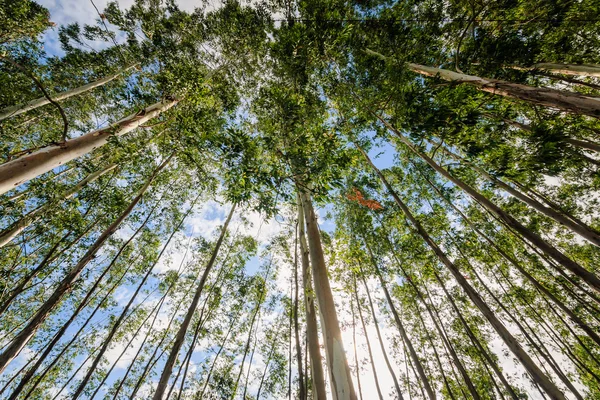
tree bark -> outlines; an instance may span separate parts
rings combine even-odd
[[[555,108],[564,111],[572,113],[585,115],[596,118],[600,118],[600,100],[596,98],[572,92],[553,89],[536,87],[499,80],[474,76],[443,69],[412,63],[405,63],[409,70],[422,75],[432,77],[439,77],[444,80],[459,83],[466,83],[475,87],[479,90],[501,96],[525,101],[532,104]],[[365,49],[365,52],[376,57],[386,60],[391,59],[370,49]]]
[[[518,67],[514,69],[531,70],[542,70],[560,74],[576,76],[600,77],[600,65],[596,64],[578,64],[556,63],[538,63],[526,68]]]
[[[0,248],[11,242],[19,234],[38,219],[41,215],[55,205],[54,201],[43,205],[33,210],[24,216],[22,218],[0,233]],[[111,164],[106,167],[89,175],[67,191],[61,196],[60,201],[66,200],[72,197],[84,187],[93,182],[114,169],[119,165],[116,164]]]
[[[312,391],[314,400],[326,400],[326,391],[324,374],[322,366],[322,360],[318,335],[318,330],[311,278],[309,256],[309,252],[306,240],[305,231],[305,223],[304,212],[299,194],[297,195],[298,207],[298,223],[302,270],[302,277],[304,298],[306,313],[307,336],[310,359],[312,382]]]
[[[66,99],[86,92],[103,85],[115,79],[132,68],[136,67],[136,65],[132,65],[121,70],[116,73],[79,87],[74,89],[59,93],[51,97],[53,101],[58,102]],[[7,107],[1,110],[0,111],[0,121],[12,117],[16,116],[35,109],[45,105],[50,104],[50,100],[44,96],[37,99],[32,100],[24,104]]]
[[[296,352],[298,366],[299,388],[299,400],[306,400],[307,398],[305,391],[303,368],[302,359],[302,349],[300,341],[299,322],[298,314],[299,306],[299,292],[298,269],[298,230],[296,230],[296,237],[294,245],[294,298],[293,303],[294,325]],[[301,223],[298,220],[297,225]]]
[[[494,328],[498,334],[507,346],[519,360],[535,381],[549,394],[552,399],[565,400],[564,395],[538,367],[504,325],[495,315],[489,307],[475,290],[468,282],[456,266],[437,245],[399,197],[381,172],[372,162],[366,153],[359,147],[358,147],[367,162],[378,176],[388,191],[404,214],[427,244],[434,252],[438,258],[450,271],[458,283],[468,296]]]
[[[186,315],[178,331],[174,342],[171,348],[169,356],[163,368],[156,392],[154,393],[153,400],[162,400],[174,365],[184,340],[188,327],[195,312],[206,281],[211,270],[216,260],[220,248],[228,228],[230,222],[236,207],[235,203],[231,209],[229,214],[222,228],[221,233],[216,243],[213,251],[195,292],[194,297],[189,307]]]
[[[27,181],[94,150],[106,144],[109,138],[115,136],[121,136],[133,130],[177,104],[178,100],[165,100],[154,104],[137,113],[128,116],[107,127],[93,131],[73,139],[68,140],[63,143],[48,146],[0,165],[0,195]]]
[[[361,383],[360,376],[360,366],[358,360],[357,348],[356,343],[356,321],[354,309],[354,303],[351,297],[350,301],[352,318],[353,345],[356,370],[356,375],[358,388],[358,392],[360,400],[363,399]]]
[[[161,165],[156,168],[136,196],[119,216],[97,239],[75,266],[71,268],[67,274],[61,281],[52,294],[34,315],[26,326],[11,342],[0,355],[0,372],[2,372],[6,367],[18,354],[33,336],[39,327],[58,304],[72,289],[74,284],[87,264],[94,258],[98,250],[103,246],[106,241],[118,228],[122,222],[131,212],[140,201],[154,179],[163,168],[169,163],[173,156],[171,154]]]
[[[316,296],[318,302],[322,325],[323,335],[325,339],[326,358],[329,367],[331,387],[334,400],[356,400],[356,395],[352,380],[351,374],[343,346],[340,327],[327,272],[318,225],[310,196],[307,192],[298,188],[300,192],[301,200],[304,211],[312,271]]]

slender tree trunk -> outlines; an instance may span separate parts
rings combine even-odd
[[[56,102],[58,102],[66,99],[86,92],[103,85],[117,78],[122,74],[135,67],[137,65],[132,65],[121,70],[116,73],[79,87],[74,89],[59,93],[50,97]],[[32,100],[27,103],[8,107],[0,110],[0,121],[8,118],[13,117],[40,107],[49,104],[50,100],[46,96]]]
[[[219,349],[214,359],[208,374],[205,381],[204,385],[200,394],[197,398],[200,399],[204,399],[204,394],[210,381],[211,376],[217,361],[224,347],[228,337],[232,330],[236,322],[237,321],[232,317],[230,325],[226,334],[223,340],[220,345]]]
[[[294,245],[294,292],[293,309],[296,352],[298,367],[299,389],[299,400],[306,400],[307,398],[305,391],[302,357],[302,349],[300,341],[299,322],[298,314],[299,306],[299,293],[298,270],[298,230],[296,230],[296,237]],[[301,224],[298,220],[296,224]]]
[[[563,266],[579,277],[594,289],[600,292],[600,279],[594,273],[587,270],[576,262],[570,259],[561,252],[538,235],[524,226],[513,217],[460,179],[456,178],[425,154],[421,152],[405,137],[383,119],[378,116],[376,116],[388,129],[395,133],[404,144],[413,152],[420,157],[435,170],[464,191],[488,210],[507,224],[521,235]]]
[[[587,150],[593,151],[596,152],[600,152],[600,144],[594,142],[572,138],[565,138],[565,142],[577,147]]]
[[[424,388],[427,393],[427,397],[431,400],[435,400],[436,396],[423,367],[423,366],[405,329],[401,319],[397,311],[387,287],[381,275],[377,273],[379,281],[384,293],[385,297],[403,341],[408,349],[410,356],[418,374],[417,376],[423,384]]]
[[[311,278],[308,246],[306,242],[304,212],[299,194],[297,195],[298,207],[298,224],[302,269],[302,277],[305,307],[306,312],[307,337],[310,359],[312,382],[312,391],[314,400],[326,400],[326,391],[324,373],[322,365],[322,360],[318,335],[318,330]]]
[[[465,83],[475,87],[479,90],[497,95],[521,100],[532,104],[555,108],[564,111],[572,113],[585,115],[596,118],[600,118],[600,100],[596,98],[572,92],[546,88],[533,87],[527,85],[469,75],[448,70],[411,63],[406,63],[407,68],[414,72],[425,76],[438,77],[447,81],[459,83]],[[367,53],[385,60],[390,59],[381,54],[368,49],[365,49]]]
[[[130,237],[119,249],[109,264],[97,278],[82,301],[80,303],[69,319],[54,336],[52,340],[35,364],[23,377],[19,385],[12,394],[10,398],[12,400],[16,399],[19,394],[32,377],[35,372],[41,365],[67,330],[71,324],[83,309],[88,304],[91,297],[100,284],[103,279],[112,268],[117,260],[125,249],[146,225],[161,201],[159,200],[152,208],[143,222],[138,228]],[[120,277],[117,283],[121,281],[126,273]],[[114,286],[107,294],[111,292],[117,286]],[[57,357],[54,361],[58,361]],[[129,265],[133,264],[132,261]]]
[[[489,307],[464,277],[456,266],[446,255],[431,238],[419,222],[412,214],[406,205],[402,202],[385,177],[375,166],[364,151],[359,147],[360,150],[368,163],[379,177],[397,204],[404,214],[411,222],[419,234],[433,251],[439,259],[450,271],[455,278],[457,282],[494,328],[507,346],[521,362],[525,368],[536,382],[554,399],[565,400],[564,395],[538,367],[504,325],[495,315]]]
[[[462,313],[447,290],[443,282],[437,273],[434,274],[438,282],[441,286],[452,307],[458,316],[461,323],[465,329],[467,335],[475,347],[479,351],[479,355],[483,358],[484,365],[489,364],[498,378],[509,393],[513,400],[518,400],[519,398],[512,387],[506,379],[496,363],[488,353],[488,351],[475,334],[463,316]]]
[[[516,311],[518,318],[524,323],[524,327],[521,328],[524,334],[530,343],[541,355],[547,363],[578,400],[583,400],[582,396],[569,379],[560,368],[558,364],[547,349],[544,343],[536,333],[536,332],[527,321],[527,317],[522,315],[519,311],[518,307],[508,293],[494,272],[494,277],[501,288],[505,296]],[[525,326],[531,332],[531,334],[526,331]]]
[[[469,162],[442,146],[443,151],[448,155],[457,161],[466,163],[476,171],[486,178],[494,183],[517,199],[528,205],[537,211],[558,223],[570,229],[596,246],[600,247],[600,233],[588,225],[581,222],[577,222],[555,209],[546,207],[535,199],[528,196],[500,179],[493,177],[481,168]]]
[[[377,368],[374,361],[372,350],[362,311],[357,291],[356,278],[354,278],[354,294],[359,316],[365,337],[366,342],[374,380],[378,395],[380,400],[383,400],[383,395],[380,386],[377,372]]]
[[[48,146],[0,165],[0,195],[27,181],[81,156],[86,154],[107,143],[109,138],[115,136],[121,136],[137,128],[146,122],[158,116],[163,112],[177,104],[178,100],[165,100],[154,104],[137,113],[128,116],[106,127],[88,133],[60,144]]]
[[[112,325],[108,334],[104,340],[90,367],[74,392],[70,397],[75,400],[81,395],[85,387],[95,371],[98,365],[102,359],[118,329],[127,316],[130,308],[150,276],[155,264],[152,264],[148,269],[131,297],[119,316]]]
[[[445,202],[451,206],[451,207],[473,230],[476,233],[492,246],[496,251],[500,255],[511,264],[538,290],[555,304],[585,332],[595,342],[600,346],[600,338],[593,329],[572,311],[559,299],[547,289],[540,282],[521,266],[521,265],[516,259],[501,248],[490,238],[479,229],[474,224],[463,212],[444,196],[438,188],[423,174],[422,175],[427,182]]]
[[[258,332],[260,328],[260,325],[257,325],[254,338],[254,342],[250,356],[248,367],[248,372],[247,370],[244,386],[244,388],[241,399],[246,399],[246,396],[248,387],[250,372],[251,374],[252,364],[256,350],[258,339]],[[289,368],[291,368],[291,345],[290,348],[290,355]],[[291,381],[287,381],[289,382],[289,386],[291,389]],[[290,342],[291,340],[291,334],[290,336]],[[288,375],[291,376],[291,373]]]
[[[578,64],[556,63],[538,63],[533,65],[530,67],[513,67],[514,69],[525,70],[541,70],[565,75],[595,77],[600,77],[600,65],[596,64]]]
[[[301,200],[304,211],[312,271],[315,290],[321,316],[323,335],[325,339],[326,358],[329,367],[331,387],[334,400],[356,400],[356,395],[352,380],[351,374],[343,346],[340,327],[327,272],[318,225],[310,196],[306,191],[300,191]]]
[[[261,378],[259,386],[257,391],[256,400],[259,400],[262,389],[266,376],[271,359],[273,353],[276,347],[274,343],[269,351],[269,352]]]
[[[567,137],[564,141],[576,147],[587,150],[598,152],[600,152],[600,144],[586,140],[579,139]],[[511,119],[505,118],[500,118],[503,121],[508,124],[524,131],[530,132],[533,130],[531,126]],[[481,113],[491,119],[499,118],[491,113]]]
[[[72,289],[74,284],[87,264],[94,258],[97,252],[111,235],[116,231],[122,222],[131,212],[140,201],[154,179],[158,174],[168,163],[172,158],[172,154],[158,167],[153,172],[136,196],[122,213],[97,239],[80,260],[67,274],[61,281],[52,294],[40,308],[25,327],[21,331],[11,342],[0,355],[0,372],[2,372],[6,367],[18,354],[33,336],[39,327],[57,305]]]
[[[220,235],[216,243],[210,259],[204,271],[186,315],[186,316],[179,329],[172,347],[167,361],[163,369],[156,392],[154,393],[153,400],[162,400],[174,365],[179,353],[181,347],[185,338],[186,333],[197,306],[206,281],[211,270],[215,262],[221,245],[227,231],[228,226],[235,210],[235,203],[232,207],[223,227]]]
[[[392,249],[392,254],[394,259],[398,265],[405,279],[413,289],[417,295],[417,297],[425,306],[443,342],[447,340],[437,323],[437,322],[418,288],[411,279],[409,279],[394,251]],[[426,332],[426,335],[434,352],[438,365],[446,387],[451,398],[455,399],[444,371],[439,355],[423,318],[420,312],[416,312]],[[385,286],[383,277],[373,253],[364,233],[360,233],[366,248],[374,270],[382,288]],[[459,367],[468,386],[471,391],[473,398],[476,400],[480,399],[478,394],[473,386],[469,377],[453,349],[451,349],[452,351],[454,361]],[[389,304],[393,307],[393,302]],[[385,300],[388,300],[387,295]],[[387,287],[383,290],[386,291]]]
[[[534,71],[533,74],[543,76],[551,79],[569,83],[573,85],[578,85],[588,87],[595,90],[600,90],[600,85],[599,85],[581,80],[572,78],[562,75],[558,75],[546,72],[540,71]]]
[[[364,276],[362,278],[363,284],[365,288],[369,305],[376,330],[381,350],[385,361],[389,371],[392,377],[397,394],[398,399],[402,400],[403,398],[396,375],[389,359],[387,353],[379,327],[375,312],[374,306],[372,300],[368,286]]]
[[[45,256],[42,261],[15,285],[11,285],[12,288],[5,298],[0,304],[0,315],[2,315],[8,308],[19,294],[23,293],[26,285],[41,271],[53,260],[56,251],[60,245],[72,233],[69,230],[65,235],[54,244]],[[78,239],[86,235],[95,225],[95,222],[91,224],[80,234]]]
[[[7,244],[29,226],[36,221],[45,212],[50,210],[55,204],[54,201],[43,205],[31,211],[2,232],[0,234],[0,248]],[[64,201],[72,197],[84,187],[93,182],[114,169],[119,165],[116,164],[111,164],[106,167],[89,175],[70,189],[63,193],[59,201]]]
[[[120,283],[129,271],[130,266],[110,287],[97,304],[86,320],[79,328],[73,336],[63,347],[60,351],[36,378],[36,380],[25,395],[24,398],[29,398],[33,392],[46,376],[59,361],[71,346],[79,337],[83,331],[88,325],[102,306]],[[13,393],[11,397],[16,399],[24,386],[30,378],[41,365],[55,347],[78,314],[78,312],[74,312],[71,317],[54,336],[52,340],[46,347],[44,351],[36,363],[26,374],[22,379],[19,386]],[[80,305],[81,309],[93,300],[88,301],[84,298]],[[88,292],[91,295],[95,289]]]
[[[358,361],[358,355],[356,343],[356,321],[354,309],[354,303],[352,297],[350,299],[352,318],[353,343],[355,363],[356,367],[356,375],[359,393],[360,400],[363,399],[361,383],[360,376],[360,365]]]

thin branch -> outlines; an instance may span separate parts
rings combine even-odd
[[[64,125],[62,137],[63,144],[68,138],[68,127],[69,125],[67,117],[62,107],[55,101],[52,98],[45,89],[41,82],[36,78],[34,74],[18,63],[10,58],[4,55],[0,55],[0,58],[6,61],[20,70],[32,79],[35,83],[37,87],[41,90],[44,95],[49,101],[52,104],[57,107],[60,113],[63,120]]]

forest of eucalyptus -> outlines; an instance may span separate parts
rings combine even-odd
[[[448,0],[277,0],[198,3],[193,13],[182,10],[174,0],[135,0],[129,9],[115,2],[95,11],[95,24],[56,26],[49,11],[31,0],[2,0],[0,10],[0,398],[5,399],[381,399],[600,399],[600,3],[596,0]],[[59,43],[44,43],[58,33]]]

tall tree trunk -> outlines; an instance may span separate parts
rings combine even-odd
[[[576,76],[600,77],[600,64],[578,64],[556,63],[537,63],[529,67],[514,67],[514,69],[525,70],[542,70],[560,74]]]
[[[364,285],[370,309],[376,330],[381,350],[385,361],[389,371],[392,377],[398,398],[398,399],[402,400],[403,398],[396,375],[389,359],[387,353],[379,327],[374,307],[368,286],[364,276],[362,276],[363,285]]]
[[[75,400],[80,396],[85,388],[103,357],[117,331],[127,316],[130,308],[150,276],[155,265],[155,263],[150,266],[137,286],[137,287],[133,294],[119,316],[112,325],[108,334],[101,346],[86,374],[83,378],[74,392],[70,397]],[[120,253],[113,260],[112,265]],[[142,229],[140,228],[135,232],[137,233]]]
[[[521,100],[532,104],[555,108],[564,111],[572,113],[585,115],[596,118],[600,118],[600,100],[591,96],[587,96],[573,92],[559,90],[548,88],[541,88],[499,80],[474,76],[443,69],[412,63],[406,63],[407,68],[414,72],[425,76],[438,77],[447,81],[459,83],[465,83],[475,87],[479,90],[497,95]],[[379,53],[366,49],[365,51],[369,54],[385,60],[391,59]]]
[[[463,158],[442,146],[443,152],[456,160],[467,164],[484,177],[494,183],[514,197],[531,207],[542,214],[552,219],[559,224],[563,225],[600,248],[600,232],[587,225],[580,221],[574,221],[560,211],[545,206],[541,203],[501,180],[490,175],[486,171],[474,164],[467,161]]]
[[[420,157],[435,170],[447,179],[451,181],[488,210],[525,238],[536,246],[563,266],[579,277],[594,289],[600,292],[600,279],[594,273],[587,270],[577,263],[569,258],[534,232],[528,229],[513,217],[460,179],[456,178],[425,154],[421,152],[405,137],[383,119],[375,115],[388,129],[395,133],[402,142],[414,153]]]
[[[590,141],[567,137],[564,141],[576,147],[597,152],[600,152],[600,144]],[[530,125],[506,118],[501,118],[504,122],[512,126],[525,131],[530,132],[533,130]],[[493,119],[497,117],[490,113],[482,113],[487,117]]]
[[[274,343],[270,348],[267,359],[265,363],[265,367],[262,374],[258,389],[257,391],[256,400],[259,400],[262,389],[266,376],[268,369],[272,356],[273,353],[276,347]]]
[[[184,340],[188,328],[196,309],[206,281],[211,270],[215,262],[221,245],[225,236],[227,229],[236,207],[235,203],[231,209],[229,214],[222,228],[221,233],[216,243],[210,258],[195,292],[194,297],[189,307],[186,315],[178,331],[174,342],[171,348],[169,356],[163,368],[156,392],[154,393],[153,400],[162,400],[170,378],[172,370]]]
[[[298,366],[299,386],[299,400],[307,400],[307,395],[305,391],[302,356],[302,349],[300,341],[299,322],[298,312],[299,308],[299,292],[298,269],[298,230],[296,230],[296,237],[294,245],[294,293],[293,308],[295,341],[296,349],[296,354]],[[296,220],[297,225],[301,223]]]
[[[547,349],[544,343],[533,328],[528,322],[526,316],[522,315],[512,298],[506,290],[495,273],[493,273],[494,277],[501,288],[505,296],[516,311],[518,318],[525,324],[520,328],[530,343],[538,352],[546,362],[578,400],[583,400],[582,396],[562,370],[552,355]],[[528,333],[525,328],[529,329]]]
[[[304,212],[311,264],[315,290],[321,316],[323,335],[325,342],[326,357],[329,368],[332,391],[334,400],[356,400],[356,395],[352,380],[351,374],[343,346],[340,327],[330,285],[321,242],[320,233],[310,195],[305,191],[299,189]]]
[[[27,181],[81,156],[86,154],[107,143],[109,138],[115,136],[121,136],[135,129],[146,122],[158,116],[163,112],[177,104],[178,100],[165,100],[154,104],[137,113],[132,114],[106,127],[88,133],[60,144],[48,146],[0,165],[0,195]]]
[[[94,283],[88,291],[86,295],[72,314],[70,318],[66,321],[55,335],[40,357],[36,362],[33,367],[28,370],[21,380],[18,387],[14,390],[10,398],[12,400],[16,399],[19,394],[32,377],[35,372],[41,365],[67,330],[71,324],[83,309],[88,304],[91,297],[100,284],[103,279],[112,268],[123,252],[128,246],[147,224],[154,212],[161,202],[159,199],[154,205],[143,222],[129,238],[119,249],[108,265],[96,279]],[[119,278],[118,283],[122,280],[126,273]],[[40,382],[39,378],[36,384]],[[129,266],[134,263],[132,261]],[[54,361],[58,361],[57,357]],[[115,285],[112,289],[116,287]]]
[[[115,79],[137,65],[133,65],[120,70],[116,73],[105,77],[77,88],[73,89],[50,96],[54,102],[58,102],[66,99],[86,92],[103,85]],[[0,121],[12,117],[16,116],[35,109],[50,103],[50,100],[44,96],[37,99],[32,100],[24,104],[7,107],[1,110],[0,111]]]
[[[326,388],[318,335],[318,328],[311,279],[309,256],[309,251],[305,234],[305,223],[304,212],[299,194],[297,194],[298,210],[298,231],[300,246],[302,270],[302,278],[306,315],[307,337],[310,359],[312,382],[312,391],[314,400],[326,400]]]
[[[211,376],[217,361],[220,355],[233,328],[236,323],[237,322],[235,318],[232,318],[228,329],[219,347],[219,349],[212,363],[207,376],[201,392],[199,392],[199,396],[197,396],[197,399],[204,399],[204,394],[207,387],[210,381]]]
[[[356,375],[359,394],[360,400],[363,399],[361,383],[360,376],[361,371],[360,370],[360,366],[358,360],[358,355],[356,343],[356,321],[354,309],[354,303],[352,297],[350,299],[352,319],[353,344],[356,371]]]
[[[122,281],[137,258],[136,258],[119,278],[112,284],[82,325],[78,329],[70,340],[64,345],[60,351],[36,378],[36,380],[29,388],[24,398],[29,398],[33,392],[45,377],[60,360],[71,346],[77,340],[84,330],[90,323],[96,314],[108,298]],[[46,347],[44,351],[36,363],[26,374],[22,379],[18,388],[16,388],[11,397],[16,399],[21,391],[28,382],[30,376],[32,376],[52,351],[56,345],[60,340],[70,325],[77,316],[79,312],[74,312],[70,318],[54,336],[52,340]],[[80,305],[82,307],[86,306],[91,302],[91,298],[88,302],[85,298]],[[93,290],[87,292],[91,295]]]
[[[471,395],[474,400],[480,400],[481,398],[475,388],[472,381],[454,348],[444,327],[438,313],[433,304],[430,306],[424,297],[419,288],[413,281],[403,267],[401,262],[394,249],[387,233],[386,234],[386,240],[390,248],[394,260],[398,266],[404,278],[414,290],[418,298],[424,305],[438,332],[454,363],[459,370]],[[387,289],[382,275],[366,237],[362,236],[373,266],[374,266],[376,274],[385,293]],[[391,296],[385,295],[391,308],[395,313],[395,307],[391,301]],[[385,229],[384,225],[381,226]]]
[[[434,252],[438,258],[450,271],[458,283],[468,296],[494,328],[498,334],[507,346],[519,360],[535,381],[554,399],[565,400],[564,395],[538,367],[504,325],[495,315],[489,307],[475,290],[468,282],[456,266],[446,255],[433,240],[419,222],[413,215],[408,208],[400,199],[385,177],[373,163],[365,152],[359,147],[367,162],[378,176],[388,191],[404,214],[427,244]]]
[[[421,362],[408,335],[394,304],[392,298],[384,281],[380,273],[377,274],[377,275],[387,301],[402,339],[408,349],[409,354],[413,364],[416,368],[417,376],[423,384],[424,388],[427,393],[427,397],[431,400],[435,400],[436,396]]]
[[[583,149],[592,151],[596,152],[600,152],[600,144],[594,142],[572,138],[565,138],[564,141],[572,145]]]
[[[482,357],[485,367],[486,363],[493,369],[495,374],[509,393],[513,400],[518,400],[519,398],[512,387],[506,379],[496,363],[488,353],[487,346],[484,346],[475,334],[462,314],[451,295],[447,290],[443,282],[437,273],[434,274],[436,278],[443,290],[452,307],[458,316],[461,323],[465,329],[467,335],[479,353],[478,354]],[[430,296],[429,291],[428,294]]]
[[[358,311],[359,316],[365,337],[370,362],[373,376],[379,399],[383,400],[383,395],[380,387],[377,370],[373,356],[371,345],[369,337],[364,319],[362,312],[362,308],[360,304],[356,282],[356,278],[354,276],[354,285],[353,289]]]
[[[14,223],[9,227],[0,233],[0,248],[11,242],[13,239],[29,226],[35,222],[45,212],[51,209],[55,204],[55,202],[49,202],[33,210]],[[106,167],[89,175],[67,191],[63,193],[59,201],[61,202],[70,198],[87,185],[93,182],[114,169],[119,165],[116,164],[111,164]]]
[[[2,372],[6,367],[18,354],[33,336],[39,327],[46,319],[51,312],[66,295],[70,293],[76,280],[78,279],[83,269],[95,256],[97,252],[111,235],[116,231],[122,222],[131,212],[140,201],[154,179],[163,168],[169,163],[173,156],[171,154],[161,165],[156,168],[136,196],[114,222],[98,237],[85,254],[74,267],[72,267],[56,288],[53,293],[38,310],[26,326],[11,342],[0,355],[0,372]]]
[[[556,305],[583,330],[584,330],[593,341],[600,345],[600,338],[592,328],[588,325],[551,292],[527,271],[526,271],[516,259],[501,248],[490,238],[478,228],[474,224],[463,212],[444,196],[438,188],[423,173],[422,175],[429,185],[451,207],[471,229],[487,242],[494,248],[499,255],[500,255],[512,265],[538,290]]]

